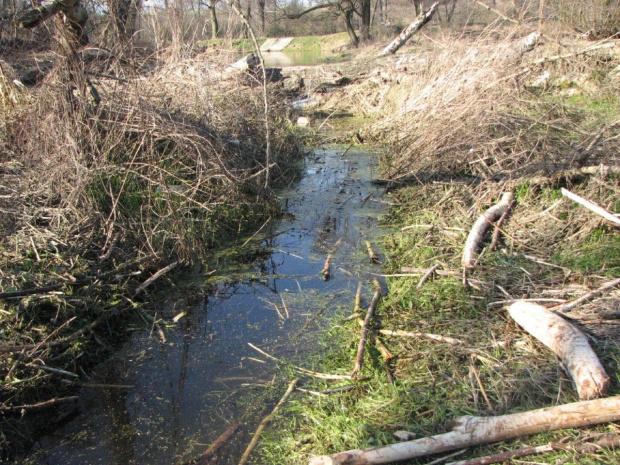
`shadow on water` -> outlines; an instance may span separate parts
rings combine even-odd
[[[379,233],[378,218],[383,209],[381,188],[374,186],[376,155],[354,148],[343,156],[344,146],[331,146],[315,150],[306,162],[303,177],[292,187],[280,193],[291,217],[273,223],[261,241],[268,258],[245,267],[248,277],[231,278],[226,270],[204,279],[217,279],[214,292],[201,298],[198,304],[189,306],[184,296],[171,296],[172,314],[186,313],[175,323],[169,318],[153,324],[150,331],[136,331],[115,357],[102,365],[91,381],[81,392],[81,415],[53,434],[41,439],[30,458],[32,463],[53,464],[180,464],[198,456],[232,424],[242,420],[243,426],[221,450],[213,464],[232,464],[237,462],[258,422],[268,407],[261,399],[276,398],[283,393],[277,388],[271,396],[265,396],[265,386],[280,372],[276,364],[248,347],[249,342],[276,356],[305,366],[308,355],[317,350],[317,332],[321,330],[321,321],[311,323],[299,338],[293,338],[317,312],[324,311],[324,315],[350,314],[358,282],[381,270],[369,263],[364,241],[376,239]],[[332,278],[326,282],[321,275],[327,253],[339,239],[343,239],[332,258]]]

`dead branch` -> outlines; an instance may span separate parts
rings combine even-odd
[[[489,456],[455,462],[451,462],[445,465],[488,465],[507,462],[513,459],[534,455],[558,451],[568,451],[580,453],[595,453],[605,448],[614,448],[620,446],[620,435],[609,434],[591,443],[571,443],[567,444],[561,443],[550,443],[545,445],[524,447],[516,450],[508,451],[503,452]]]
[[[479,0],[474,0],[475,2],[487,10],[492,12],[499,16],[501,18],[506,21],[512,22],[514,24],[519,24],[519,22],[518,21],[508,17],[498,10],[483,2]]]
[[[54,341],[41,343],[12,346],[0,345],[0,353],[20,352],[23,351],[36,350],[44,348],[48,348],[67,343],[79,337],[83,334],[92,329],[109,317],[110,315],[104,314],[86,326],[66,337]]]
[[[378,331],[381,334],[389,336],[405,337],[416,338],[424,338],[438,342],[442,342],[459,345],[464,343],[461,340],[451,337],[433,334],[430,333],[414,332],[398,330],[389,330],[383,329]]]
[[[317,372],[293,365],[292,368],[299,373],[304,375],[321,379],[332,380],[347,380],[351,379],[351,376],[345,375],[340,375],[328,374]],[[260,353],[270,359],[278,363],[282,363],[281,360],[267,353],[261,349],[250,343],[247,344],[254,350]]]
[[[580,297],[576,299],[569,302],[558,305],[550,308],[550,310],[556,311],[567,312],[571,311],[575,307],[619,285],[620,285],[620,279],[616,279],[605,284],[597,289],[587,293]]]
[[[331,260],[336,250],[342,241],[340,237],[332,247],[328,253],[322,272],[321,272],[325,281],[329,280],[331,276]]]
[[[65,404],[76,404],[79,400],[79,396],[69,396],[69,397],[50,399],[50,400],[33,404],[14,406],[0,406],[0,415],[11,414],[21,414],[24,412],[44,410]]]
[[[502,232],[502,228],[503,224],[506,220],[510,214],[516,203],[514,201],[510,203],[508,208],[502,215],[495,225],[491,243],[489,247],[491,251],[496,249],[499,242],[500,234]]]
[[[483,239],[485,233],[491,223],[497,221],[510,207],[512,200],[512,192],[507,192],[502,194],[500,202],[487,210],[474,224],[467,238],[464,249],[461,263],[464,268],[473,268],[475,261],[475,253],[480,244]]]
[[[423,11],[403,32],[379,53],[378,57],[382,57],[387,55],[396,53],[408,40],[426,24],[431,20],[440,3],[436,0],[427,11]]]
[[[419,282],[417,286],[418,288],[422,287],[427,280],[432,276],[434,275],[436,271],[441,265],[442,264],[435,264],[425,273]]]
[[[370,241],[366,241],[366,247],[369,257],[371,263],[376,264],[380,263],[377,255],[374,250]]]
[[[377,305],[381,296],[381,286],[378,280],[376,278],[374,282],[376,290],[370,303],[368,311],[362,325],[362,329],[355,365],[351,375],[352,377],[361,370],[368,331],[369,324],[374,314]]]
[[[561,191],[564,196],[572,200],[588,209],[593,212],[599,215],[618,226],[620,226],[620,219],[615,216],[611,213],[593,202],[583,198],[564,188],[562,188]]]
[[[606,395],[610,380],[596,355],[589,345],[587,337],[574,326],[564,319],[543,307],[530,302],[517,302],[508,307],[508,313],[520,326],[554,352],[562,361],[575,383],[580,399],[592,399]]]
[[[273,417],[295,389],[298,379],[294,379],[289,385],[287,390],[283,396],[271,412],[271,413],[264,418],[260,423],[249,444],[239,462],[239,465],[243,465],[247,463],[250,455],[257,443],[260,435],[265,428],[267,424]]]
[[[176,261],[163,268],[158,271],[136,288],[134,292],[134,297],[164,275],[178,266],[181,263],[178,261]]]
[[[481,444],[485,444],[534,434],[568,428],[575,428],[616,421],[620,420],[620,395],[615,397],[584,401],[558,406],[493,417],[483,417],[465,416],[457,419],[451,432],[415,440],[402,442],[386,446],[351,450],[328,456],[317,456],[310,460],[309,465],[366,465],[396,462]]]
[[[205,452],[195,459],[190,462],[193,463],[200,463],[205,462],[211,459],[217,452],[237,431],[241,427],[242,423],[241,421],[237,421],[224,431],[205,451]]]

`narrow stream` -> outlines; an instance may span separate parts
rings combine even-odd
[[[326,318],[336,313],[351,314],[358,281],[367,282],[371,273],[380,273],[380,267],[369,263],[365,242],[376,242],[379,233],[378,218],[383,209],[382,190],[371,182],[376,176],[376,154],[353,148],[343,156],[344,146],[329,146],[317,149],[306,160],[302,179],[280,194],[291,218],[272,222],[261,241],[267,258],[242,268],[243,273],[217,270],[215,274],[223,276],[214,293],[202,297],[198,305],[188,306],[186,297],[173,294],[162,313],[171,316],[185,313],[175,324],[166,316],[169,325],[162,330],[136,331],[118,354],[102,366],[90,383],[81,390],[81,414],[63,427],[40,440],[30,458],[32,463],[51,464],[180,464],[197,457],[232,424],[241,420],[245,424],[210,463],[236,464],[266,407],[253,405],[257,395],[278,371],[276,364],[248,346],[248,342],[279,358],[291,359],[303,366],[308,355],[319,348],[316,341]],[[327,252],[342,238],[332,260],[332,278],[326,282],[321,275]],[[325,312],[297,338],[292,338],[319,311]]]

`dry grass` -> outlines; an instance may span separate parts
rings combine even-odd
[[[148,293],[135,296],[133,290],[156,270],[176,260],[188,263],[208,260],[217,246],[234,242],[278,212],[273,191],[264,185],[276,186],[294,176],[301,153],[288,122],[276,118],[282,98],[269,89],[272,121],[270,167],[268,171],[262,93],[252,77],[219,79],[214,70],[223,71],[230,57],[201,56],[181,61],[134,60],[100,58],[83,62],[69,50],[37,88],[29,91],[13,85],[9,69],[3,65],[0,79],[3,110],[0,116],[0,292],[56,286],[52,289],[35,291],[32,296],[0,299],[1,347],[18,346],[13,350],[0,354],[0,398],[4,405],[22,405],[73,393],[80,383],[57,384],[57,377],[34,366],[43,364],[80,375],[106,356],[118,342],[128,320],[148,321]],[[26,421],[2,416],[2,455],[31,440]],[[54,424],[52,417],[34,415],[34,426]],[[75,334],[95,322],[96,327]],[[68,337],[66,343],[47,345]]]

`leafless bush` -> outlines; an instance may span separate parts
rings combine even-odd
[[[557,63],[546,69],[542,65],[530,66],[523,63],[518,52],[519,44],[516,40],[488,41],[480,39],[472,44],[448,44],[441,53],[423,58],[424,63],[407,63],[408,67],[417,71],[407,80],[406,95],[401,95],[399,110],[375,127],[375,132],[387,133],[391,139],[391,155],[386,158],[387,176],[397,179],[452,173],[473,174],[486,178],[513,177],[537,173],[546,174],[597,158],[596,144],[589,146],[605,122],[604,111],[598,117],[587,109],[565,104],[562,98],[552,96],[553,92],[563,92],[571,90],[554,88],[554,80],[568,88],[575,83],[564,76],[569,72],[578,72],[582,77],[590,71],[596,74],[597,61],[586,57],[568,59],[571,65]],[[611,69],[613,61],[604,65]],[[584,93],[575,87],[574,92]]]
[[[58,217],[58,227],[81,223],[86,220],[104,236],[119,232],[141,252],[159,254],[175,254],[185,259],[228,237],[233,237],[271,209],[270,192],[263,189],[266,171],[263,111],[260,99],[252,88],[230,80],[220,87],[207,71],[215,65],[201,61],[184,61],[158,70],[148,78],[129,74],[129,79],[103,79],[94,83],[102,99],[98,107],[90,101],[88,85],[80,85],[66,77],[79,75],[80,69],[58,69],[46,79],[39,95],[4,122],[6,142],[13,149],[12,161],[20,163],[21,181],[16,191],[36,191],[33,208],[54,210]],[[276,181],[295,158],[296,150],[291,135],[277,126],[272,137],[277,141],[271,158],[281,170],[273,168],[269,171]],[[15,211],[14,223],[33,221],[31,216]]]
[[[563,0],[556,0],[549,6],[556,9],[559,19],[574,30],[580,33],[585,34],[592,39],[601,39],[610,37],[620,32],[620,3],[612,0],[587,0],[583,1]]]

